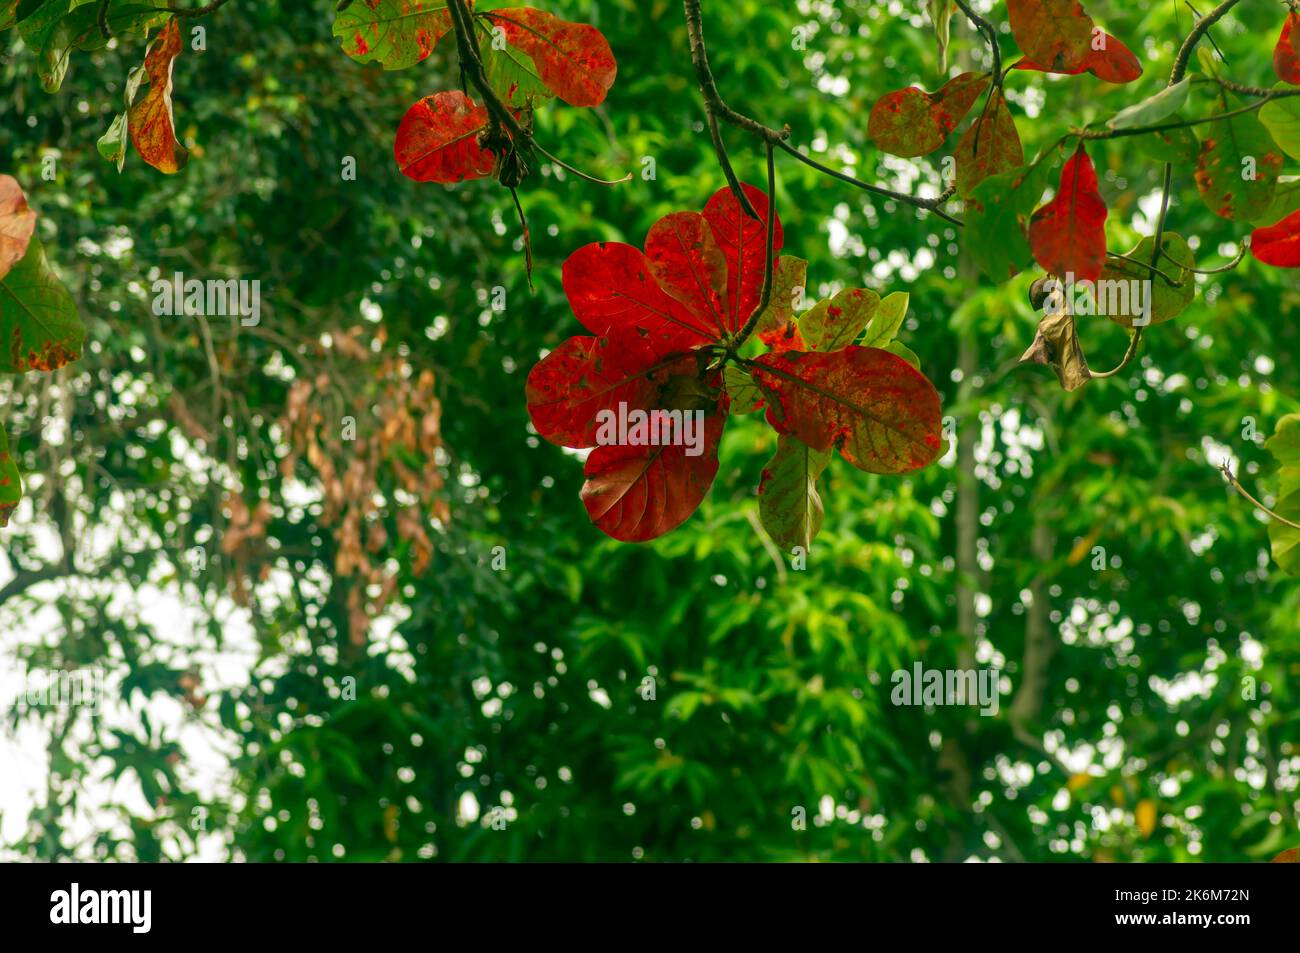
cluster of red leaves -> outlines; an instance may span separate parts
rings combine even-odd
[[[1300,268],[1300,211],[1295,211],[1272,225],[1256,229],[1251,236],[1251,254],[1259,261],[1277,267]],[[1282,81],[1292,85],[1300,85],[1300,13],[1293,8],[1288,13],[1274,51],[1274,71]]]
[[[547,12],[531,8],[474,11],[475,21],[486,29],[481,46],[490,85],[525,128],[531,127],[531,113],[538,101],[554,96],[571,105],[590,108],[603,102],[616,77],[617,64],[606,38],[592,25],[567,22]],[[417,181],[451,184],[498,174],[505,141],[489,142],[492,123],[489,110],[459,90],[428,95],[411,106],[399,124],[394,147],[396,161],[403,174]],[[418,59],[423,59],[451,28],[450,14],[443,8],[428,29],[409,40],[419,46]],[[365,48],[365,38],[358,32],[354,47]]]
[[[622,243],[595,243],[577,250],[564,264],[563,284],[573,312],[590,334],[567,339],[533,368],[526,383],[527,403],[534,428],[548,442],[589,451],[581,496],[593,522],[610,537],[625,541],[648,541],[677,527],[698,508],[717,474],[719,443],[732,401],[717,363],[760,304],[766,255],[768,197],[759,189],[743,186],[760,220],[745,215],[731,190],[719,190],[701,213],[675,212],[658,221],[648,233],[644,251]],[[939,398],[929,381],[904,360],[878,348],[849,346],[825,354],[783,348],[746,363],[768,406],[768,421],[776,430],[823,451],[836,446],[852,465],[876,473],[901,473],[931,463],[941,450]],[[704,424],[701,454],[692,456],[681,443],[654,446],[599,442],[601,415],[638,412],[701,412]],[[774,216],[774,246],[778,253],[784,243],[780,223]],[[801,340],[773,328],[762,339]]]
[[[885,94],[872,109],[867,134],[882,150],[905,158],[935,153],[967,115],[986,88],[993,85],[979,115],[963,135],[955,149],[957,193],[965,199],[986,178],[1019,168],[1025,161],[1020,137],[1000,85],[988,74],[964,73],[950,80],[935,94],[914,86]],[[1007,0],[1012,33],[1026,55],[1015,64],[1015,69],[1074,75],[1089,71],[1105,82],[1124,85],[1142,76],[1140,60],[1119,40],[1098,29],[1077,0]]]

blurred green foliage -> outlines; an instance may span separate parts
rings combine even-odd
[[[49,759],[26,830],[6,851],[41,859],[217,856],[255,860],[1135,860],[1257,860],[1296,843],[1300,753],[1294,690],[1300,670],[1300,588],[1269,561],[1266,525],[1211,466],[1214,446],[1232,448],[1244,483],[1267,495],[1274,467],[1261,442],[1300,396],[1295,275],[1256,264],[1198,280],[1198,300],[1174,322],[1149,330],[1139,359],[1123,373],[1065,396],[1048,369],[1014,367],[1035,333],[1026,275],[997,288],[960,260],[956,228],[781,159],[777,193],[789,253],[809,260],[810,297],[853,285],[912,295],[901,337],[939,388],[959,439],[943,463],[904,479],[867,476],[834,459],[823,479],[826,524],[802,572],[757,532],[755,488],[776,436],[756,418],[730,421],[713,495],[682,529],[648,546],[615,544],[591,528],[579,499],[581,462],[529,433],[523,379],[541,352],[578,331],[559,284],[563,258],[587,241],[642,241],[650,223],[676,209],[698,209],[721,184],[691,70],[680,2],[549,2],[549,10],[600,26],[619,58],[619,80],[601,109],[543,108],[536,127],[545,148],[596,175],[638,174],[626,185],[602,189],[545,167],[520,189],[532,229],[536,292],[530,295],[510,195],[489,181],[447,189],[404,180],[391,158],[395,126],[414,99],[458,84],[453,43],[413,70],[389,73],[349,61],[330,36],[334,0],[272,5],[235,0],[206,20],[207,50],[176,61],[176,123],[194,158],[181,175],[164,178],[130,155],[122,175],[95,153],[143,43],[75,56],[60,92],[43,93],[31,53],[8,31],[0,151],[41,215],[37,228],[90,327],[85,358],[47,382],[0,382],[4,420],[29,493],[2,540],[9,572],[30,585],[0,604],[7,664],[105,667],[116,697],[98,713],[38,708],[9,718],[47,730]],[[325,373],[344,395],[369,394],[366,373],[335,362],[321,337],[358,325],[437,378],[446,454],[414,465],[445,470],[450,520],[432,526],[433,565],[418,577],[397,536],[377,555],[398,573],[398,595],[364,647],[348,640],[348,580],[333,572],[341,542],[302,483],[279,473],[288,382]],[[705,29],[723,97],[837,167],[908,192],[939,185],[942,153],[914,163],[885,157],[865,142],[869,107],[886,90],[941,82],[931,25],[907,4],[847,0],[794,4],[705,2]],[[1028,157],[1073,126],[1101,120],[1161,88],[1192,15],[1176,4],[1089,3],[1090,13],[1142,57],[1146,76],[1129,88],[1017,71],[1006,83]],[[1114,249],[1131,249],[1151,227],[1162,169],[1128,139],[1094,145]],[[890,672],[914,664],[1002,668],[1007,685],[998,716],[890,705]],[[149,283],[176,272],[262,281],[262,325],[154,316]],[[1211,32],[1237,82],[1268,86],[1280,6],[1248,1]],[[1169,228],[1194,242],[1202,268],[1229,260],[1245,232],[1201,204],[1190,167],[1177,168]],[[248,607],[231,602],[232,565],[221,550],[230,487],[271,508]],[[1094,367],[1119,361],[1125,331],[1098,318],[1080,327]],[[760,147],[726,130],[737,172],[753,183],[764,177]],[[230,759],[215,785],[199,784],[195,737]],[[965,24],[954,19],[951,62],[988,57]],[[244,667],[214,664],[248,626],[256,635]],[[149,607],[168,597],[186,606],[183,624],[161,622]],[[1156,806],[1154,828],[1137,821],[1143,801]],[[356,181],[340,178],[345,156],[356,158]]]

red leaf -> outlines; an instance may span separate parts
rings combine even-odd
[[[616,337],[571,337],[532,368],[526,383],[526,400],[534,427],[543,438],[553,443],[577,449],[596,447],[598,426],[597,415],[603,410],[616,410],[621,402],[629,409],[648,409],[659,394],[660,387],[669,377],[687,374],[694,369],[694,360],[688,355],[669,355],[660,359],[649,359],[636,342],[622,335]]]
[[[1256,229],[1251,236],[1250,249],[1253,256],[1263,263],[1282,268],[1300,268],[1300,211],[1296,211],[1274,225]]]
[[[510,8],[477,13],[501,30],[509,43],[532,58],[542,82],[566,103],[582,107],[595,106],[603,102],[616,77],[617,65],[607,40],[594,26],[567,22],[547,12],[531,8]]]
[[[1295,85],[1300,85],[1300,13],[1293,11],[1288,13],[1278,41],[1274,50],[1274,66],[1276,74],[1285,82]]]
[[[692,212],[676,212],[661,219],[651,228],[646,240],[646,254],[651,271],[665,292],[682,303],[695,314],[724,333],[732,329],[726,318],[728,311],[723,301],[729,284],[728,263],[707,221],[701,214]]]
[[[768,196],[761,190],[743,183],[742,188],[759,218],[755,220],[744,212],[730,187],[715,193],[704,208],[703,217],[709,224],[716,242],[722,251],[728,270],[726,291],[727,327],[730,331],[739,331],[759,304],[766,262]],[[774,219],[774,253],[778,255],[783,246],[783,228],[777,215]],[[774,262],[774,268],[780,267],[778,257]]]
[[[938,393],[928,379],[900,357],[882,349],[852,345],[835,351],[767,353],[757,358],[751,373],[769,401],[768,422],[780,433],[794,436],[818,451],[838,446],[842,455],[856,468],[875,473],[901,473],[929,465],[942,451],[940,403]]]
[[[955,155],[957,167],[956,183],[959,194],[964,197],[987,177],[1017,168],[1024,164],[1023,150],[1013,118],[1001,93],[996,91],[991,96],[983,114],[967,131],[958,144]]]
[[[405,114],[398,128],[395,143],[395,158],[403,174],[417,181],[449,184],[491,175],[495,165],[494,155],[479,144],[479,136],[488,124],[487,110],[459,91],[436,93],[418,101]]]
[[[1091,51],[1094,26],[1092,19],[1087,16],[1078,0],[1008,0],[1008,11],[1013,37],[1031,63],[1042,64],[1044,70],[1056,72],[1071,73],[1079,70]]]
[[[727,414],[725,396],[704,418],[702,453],[692,457],[683,443],[660,446],[608,445],[595,448],[584,466],[586,479],[581,495],[590,517],[597,527],[612,538],[627,542],[641,542],[656,538],[676,528],[694,513],[711,487],[719,466],[718,449]]]
[[[1089,52],[1079,64],[1069,69],[1054,69],[1043,66],[1028,59],[1023,59],[1016,64],[1015,69],[1067,75],[1077,75],[1087,71],[1106,82],[1119,85],[1129,83],[1141,77],[1143,71],[1139,59],[1124,43],[1109,34],[1103,34],[1103,48],[1097,49],[1089,48]]]
[[[1091,161],[1081,145],[1063,167],[1058,191],[1053,200],[1035,212],[1031,220],[1029,236],[1035,259],[1050,274],[1062,277],[1073,275],[1075,281],[1097,281],[1105,265],[1106,246],[1104,226],[1108,211],[1099,193],[1097,176]]]
[[[24,193],[16,180],[9,175],[0,175],[0,278],[4,277],[26,254],[35,228],[36,213],[29,208]]]
[[[177,173],[188,162],[188,152],[176,139],[172,102],[172,79],[173,63],[181,50],[181,38],[177,20],[173,17],[163,28],[149,48],[144,64],[149,84],[148,93],[130,108],[128,116],[128,130],[133,144],[146,163],[167,174]]]
[[[599,336],[612,334],[643,339],[655,357],[718,340],[718,331],[663,291],[651,273],[650,264],[640,250],[622,243],[592,243],[571,254],[563,265],[563,287],[575,315],[589,331]]]
[[[967,114],[991,80],[990,76],[967,72],[950,80],[935,94],[914,86],[888,93],[876,102],[871,111],[868,126],[868,136],[883,150],[899,157],[917,157],[932,153],[943,145],[948,136]]]

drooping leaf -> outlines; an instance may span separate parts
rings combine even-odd
[[[598,416],[602,410],[617,411],[621,403],[629,410],[650,410],[662,385],[671,377],[687,375],[695,366],[689,355],[672,354],[659,359],[649,358],[637,342],[624,335],[605,337],[582,336],[569,338],[532,368],[526,383],[527,405],[534,427],[543,438],[558,445],[581,449],[597,446]]]
[[[1152,96],[1122,110],[1107,122],[1108,127],[1115,130],[1155,125],[1173,115],[1183,108],[1187,100],[1192,78],[1188,77],[1171,86],[1168,86]]]
[[[1099,183],[1092,163],[1081,143],[1074,154],[1063,166],[1058,190],[1053,200],[1034,213],[1029,227],[1029,240],[1036,260],[1049,274],[1078,281],[1097,281],[1105,264],[1106,252],[1105,223],[1108,211],[1099,191]]]
[[[1278,146],[1288,155],[1294,158],[1300,158],[1300,97],[1293,96],[1267,102],[1259,111],[1259,120],[1269,132]],[[1279,83],[1274,89],[1285,90],[1286,86]]]
[[[955,152],[956,166],[956,184],[958,192],[963,198],[969,195],[978,184],[990,176],[1014,169],[1024,164],[1023,150],[1014,120],[1001,93],[994,91],[987,102],[984,113],[964,134]]]
[[[1033,342],[1020,359],[1020,363],[1034,363],[1048,365],[1054,370],[1062,386],[1067,392],[1076,390],[1085,385],[1092,376],[1079,341],[1074,317],[1066,307],[1050,309],[1040,321]]]
[[[900,473],[926,466],[937,457],[942,447],[939,395],[930,382],[903,359],[882,349],[851,346],[830,352],[793,352],[760,355],[751,369],[769,404],[767,420],[780,433],[794,436],[815,449],[825,451],[838,446],[844,458],[857,468],[873,473]]]
[[[614,444],[596,447],[587,459],[584,472],[586,477],[581,496],[592,522],[611,538],[626,542],[648,541],[675,529],[694,513],[711,487],[718,470],[718,449],[727,414],[725,395],[704,413],[702,431],[698,435],[698,448],[679,442],[657,446]]]
[[[1102,33],[1096,33],[1091,43],[1088,53],[1078,65],[1071,68],[1054,68],[1042,65],[1030,59],[1023,59],[1016,64],[1016,69],[1067,75],[1077,75],[1088,71],[1102,81],[1118,85],[1130,83],[1141,77],[1143,71],[1139,59],[1128,47],[1115,37]]]
[[[1274,225],[1256,229],[1251,235],[1250,252],[1257,260],[1275,267],[1288,268],[1300,268],[1300,211],[1295,211]]]
[[[85,328],[78,314],[73,298],[51,269],[38,238],[32,237],[23,258],[0,281],[0,372],[21,373],[32,370],[53,371],[80,357],[85,335]]]
[[[1275,45],[1273,62],[1276,74],[1282,81],[1295,85],[1300,85],[1300,14],[1293,10],[1287,14],[1279,39]]]
[[[824,507],[816,484],[831,459],[830,450],[818,451],[790,435],[779,435],[775,454],[762,472],[758,489],[760,521],[777,545],[786,550],[796,547],[810,548],[823,523]]]
[[[1271,204],[1283,158],[1256,116],[1249,113],[1218,119],[1211,123],[1202,143],[1196,171],[1197,186],[1206,205],[1220,217],[1249,222]],[[1220,113],[1230,112],[1226,100],[1220,99]]]
[[[115,163],[120,174],[124,166],[127,152],[129,117],[130,108],[146,75],[144,66],[131,68],[125,87],[125,109],[115,117],[109,128],[97,142],[97,149],[104,158]]]
[[[404,115],[396,134],[394,150],[397,164],[404,175],[417,181],[450,184],[491,175],[495,166],[495,156],[480,144],[480,135],[488,125],[488,111],[458,90],[438,93],[419,100]]]
[[[946,73],[947,69],[951,19],[956,8],[954,0],[925,0],[924,5],[931,22],[935,36],[941,72]]]
[[[387,70],[404,69],[419,63],[429,56],[440,39],[452,30],[452,18],[446,0],[357,0],[336,13],[332,35],[341,39],[344,52],[359,63],[377,61]]]
[[[761,390],[753,380],[750,374],[741,368],[730,364],[724,371],[725,386],[730,402],[730,412],[734,414],[747,414],[755,412],[765,406]]]
[[[650,263],[641,251],[629,245],[618,243],[592,243],[575,252],[564,262],[563,285],[574,314],[587,329],[598,336],[618,334],[646,342],[655,354],[686,350],[718,339],[719,331],[662,290],[651,271]]]
[[[1033,256],[1027,235],[1029,221],[1045,190],[1048,178],[1055,165],[1049,153],[1033,164],[988,177],[973,190],[967,200],[966,226],[962,231],[962,248],[993,281],[1004,282],[1032,264]]]
[[[1279,516],[1293,523],[1300,523],[1300,414],[1289,414],[1280,420],[1273,436],[1266,441],[1265,446],[1281,466],[1277,498],[1273,511]],[[1300,575],[1300,530],[1274,519],[1269,521],[1268,529],[1274,561],[1290,575]]]
[[[177,141],[172,104],[172,75],[174,61],[181,51],[181,40],[178,21],[171,19],[150,46],[144,63],[149,85],[147,93],[130,108],[127,127],[133,144],[146,163],[166,174],[176,174],[188,162],[188,151]]]
[[[21,476],[16,463],[10,452],[7,435],[3,427],[0,427],[0,528],[8,526],[11,514],[21,500],[23,493]]]
[[[901,157],[916,157],[929,154],[940,148],[954,129],[965,117],[992,79],[989,75],[966,72],[950,80],[936,93],[930,93],[914,86],[888,93],[879,99],[872,108],[868,124],[868,135],[882,150]]]
[[[701,214],[692,212],[676,212],[662,218],[652,226],[646,240],[645,254],[652,273],[664,291],[725,334],[735,330],[735,324],[730,321],[726,298],[729,279],[727,261],[708,222]]]
[[[1142,326],[1139,321],[1154,325],[1173,319],[1183,312],[1195,298],[1195,256],[1185,239],[1176,234],[1165,232],[1162,241],[1164,254],[1156,266],[1162,274],[1153,275],[1144,263],[1150,262],[1154,244],[1153,237],[1145,237],[1122,259],[1109,259],[1102,274],[1102,282],[1097,291],[1098,302],[1097,311],[1124,327]]]
[[[1050,70],[1065,72],[1081,67],[1092,48],[1094,24],[1077,0],[1008,0],[1007,6],[1013,36],[1028,60]]]
[[[0,278],[4,277],[26,255],[35,227],[36,213],[29,208],[24,193],[16,180],[9,175],[0,175]]]
[[[702,214],[710,229],[727,265],[726,306],[728,330],[740,330],[760,303],[766,260],[768,198],[764,191],[743,183],[742,188],[759,218],[747,216],[731,189],[721,189],[711,197]],[[774,218],[774,255],[778,257],[785,241],[779,215]],[[775,278],[781,274],[779,256],[774,263],[774,296],[777,292]]]
[[[562,100],[571,105],[582,107],[596,106],[603,102],[616,77],[616,61],[605,37],[594,26],[564,21],[548,12],[531,8],[507,8],[477,12],[476,16],[501,32],[507,43],[528,55],[533,61],[541,81]]]

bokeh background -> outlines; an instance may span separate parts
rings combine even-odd
[[[1035,332],[1025,275],[998,288],[971,273],[950,225],[779,160],[777,196],[788,252],[810,260],[810,295],[856,286],[912,295],[902,339],[940,389],[958,439],[940,464],[904,479],[869,476],[834,460],[823,482],[827,524],[801,572],[757,528],[755,488],[775,437],[756,417],[731,420],[713,494],[682,529],[648,546],[613,543],[591,527],[579,499],[582,461],[532,434],[523,399],[524,377],[543,351],[579,330],[559,286],[564,257],[592,240],[640,242],[658,216],[701,206],[723,182],[709,145],[677,0],[544,0],[547,10],[600,26],[619,59],[618,81],[601,109],[542,108],[538,141],[573,165],[630,183],[603,189],[543,165],[520,190],[532,227],[536,290],[530,294],[510,195],[490,181],[447,188],[406,181],[393,163],[393,132],[411,102],[459,82],[450,40],[415,69],[389,73],[348,60],[330,34],[335,2],[232,3],[206,20],[207,52],[184,51],[175,65],[177,124],[194,157],[180,175],[164,178],[132,155],[120,176],[94,149],[144,48],[138,41],[75,57],[61,92],[47,96],[15,32],[4,33],[0,155],[41,215],[37,231],[80,304],[91,342],[82,361],[50,377],[0,380],[2,416],[27,481],[27,498],[0,539],[0,686],[8,686],[0,759],[0,856],[31,859],[1101,861],[1261,860],[1298,843],[1300,588],[1270,562],[1265,521],[1227,488],[1214,466],[1226,453],[1267,500],[1272,466],[1259,441],[1300,404],[1295,275],[1255,264],[1198,280],[1198,300],[1176,322],[1154,328],[1128,371],[1066,396],[1047,369],[1014,367]],[[941,155],[911,163],[881,155],[864,135],[873,100],[910,82],[934,89],[941,74],[929,21],[911,3],[706,1],[705,29],[723,96],[832,165],[909,192],[937,193]],[[1147,75],[1130,87],[1018,72],[1006,84],[1028,154],[1159,89],[1193,18],[1185,6],[1093,1],[1088,11],[1141,56]],[[1152,230],[1161,167],[1125,139],[1092,149],[1110,208],[1110,247],[1126,251]],[[890,672],[915,664],[1002,669],[1001,711],[891,706]],[[261,281],[262,324],[153,314],[151,281],[173,274]],[[1268,86],[1281,5],[1250,0],[1212,31],[1234,80]],[[1246,231],[1200,203],[1190,168],[1178,168],[1169,228],[1193,239],[1203,266],[1229,260]],[[11,705],[28,674],[89,666],[104,677],[99,708]],[[1096,318],[1081,328],[1094,367],[1113,366],[1127,343],[1122,329]],[[760,148],[726,131],[741,176],[763,181]],[[988,54],[956,18],[951,58],[981,64]],[[1005,25],[1003,4],[975,3]]]

